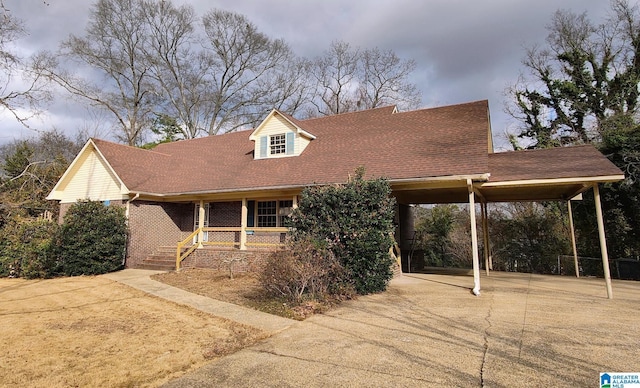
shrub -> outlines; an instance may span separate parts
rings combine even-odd
[[[305,298],[315,300],[325,300],[334,295],[343,293],[342,280],[344,272],[342,267],[331,251],[327,249],[326,244],[320,243],[309,238],[305,238],[300,240],[291,242],[287,248],[273,253],[268,257],[259,275],[260,282],[265,290],[270,294],[277,297],[283,297],[290,301],[299,303]]]
[[[354,179],[343,185],[313,187],[305,189],[302,193],[299,206],[291,215],[290,226],[293,239],[299,241],[309,238],[326,242],[328,249],[332,251],[345,270],[347,279],[359,294],[384,291],[392,275],[391,267],[393,263],[388,251],[393,244],[395,201],[391,196],[390,184],[385,179],[364,180],[364,169],[358,169]]]
[[[110,272],[121,268],[125,252],[127,233],[126,219],[123,208],[116,206],[105,206],[101,202],[91,201],[84,201],[73,204],[65,215],[57,240],[57,252],[62,273],[68,276],[99,274]]]
[[[55,275],[57,269],[52,240],[59,226],[55,223],[44,220],[27,219],[17,217],[6,223],[0,232],[2,243],[0,247],[0,276],[35,278],[47,278]]]

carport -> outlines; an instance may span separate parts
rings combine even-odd
[[[475,204],[480,202],[482,211],[485,269],[489,272],[489,241],[486,212],[487,203],[510,202],[568,201],[593,188],[595,203],[595,208],[607,295],[609,299],[613,298],[603,217],[600,199],[599,185],[603,183],[616,182],[624,179],[624,173],[591,145],[571,147],[520,151],[489,154],[487,169],[485,174],[466,175],[397,181],[391,182],[394,195],[400,204],[425,204],[468,203],[471,222],[471,237],[474,283],[472,291],[476,295],[480,295],[480,269]],[[571,213],[569,214],[574,254],[575,259],[577,255]]]

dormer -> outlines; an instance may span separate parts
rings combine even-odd
[[[263,159],[296,156],[300,155],[315,136],[307,132],[300,127],[298,121],[293,118],[274,109],[250,135],[250,140],[255,141],[254,150],[254,159]]]

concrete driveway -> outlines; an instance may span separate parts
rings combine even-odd
[[[640,372],[640,282],[613,281],[614,300],[606,299],[604,280],[506,273],[493,273],[483,279],[481,297],[471,295],[472,278],[467,275],[406,274],[393,280],[387,292],[350,301],[325,315],[319,315],[298,323],[258,344],[221,359],[169,383],[165,387],[410,387],[443,386],[469,387],[598,386],[599,372]]]

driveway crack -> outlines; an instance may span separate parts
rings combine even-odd
[[[531,274],[529,274],[529,277],[527,287],[527,291],[525,299],[524,308],[524,313],[522,326],[520,335],[518,353],[518,359],[522,358],[521,357],[523,339],[526,326],[527,317],[528,299],[530,293],[531,287]]]
[[[483,355],[480,370],[480,386],[485,388],[485,370],[487,362],[487,358],[489,350],[489,336],[490,336],[489,332],[492,327],[491,317],[493,306],[494,299],[492,295],[492,297],[486,317],[484,319],[487,325],[486,325],[483,338],[484,340],[484,344]]]

